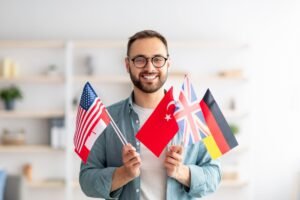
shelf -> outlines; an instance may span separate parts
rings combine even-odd
[[[27,184],[30,188],[39,189],[47,189],[51,188],[55,189],[55,188],[57,189],[66,187],[65,181],[63,180],[42,180],[38,181],[35,181],[27,182]],[[72,187],[74,188],[78,188],[79,186],[79,185],[78,181],[73,181],[72,183]]]
[[[193,83],[201,83],[206,82],[204,83],[219,82],[241,82],[245,82],[249,80],[245,77],[241,76],[233,76],[229,77],[216,75],[205,75],[191,74],[187,72],[172,72],[169,74],[169,78],[172,80],[180,81],[183,82],[185,75],[188,74]]]
[[[26,76],[15,78],[0,78],[0,83],[35,83],[60,84],[64,83],[64,79],[63,76],[50,76],[42,75],[39,75],[35,76]]]
[[[62,48],[65,46],[65,42],[64,41],[56,40],[30,40],[0,40],[0,48]]]
[[[220,186],[222,188],[236,188],[243,187],[248,185],[248,181],[244,180],[222,180]]]
[[[248,48],[248,45],[247,44],[234,41],[227,41],[209,40],[196,40],[182,41],[178,40],[174,41],[171,40],[168,42],[170,50],[171,49],[180,48],[188,48],[207,49],[244,49]]]
[[[74,79],[75,82],[84,83],[88,81],[94,83],[131,83],[129,76],[123,75],[109,75],[103,76],[105,75],[99,76],[96,75],[92,76],[75,76]]]
[[[0,145],[0,153],[18,153],[22,152],[23,153],[38,153],[55,152],[62,152],[65,150],[61,149],[55,149],[48,145]]]
[[[207,40],[192,40],[188,41],[172,40],[168,42],[169,46],[170,49],[177,48],[191,48],[208,49],[206,48],[213,49],[239,49],[248,48],[248,44],[241,43],[234,41],[229,41]],[[77,48],[126,48],[127,42],[124,40],[74,40],[74,47]]]
[[[5,111],[1,110],[0,113],[0,118],[13,119],[20,118],[18,119],[27,118],[57,118],[64,117],[64,112],[62,111],[25,111]]]
[[[125,49],[127,44],[128,43],[124,40],[125,41],[117,40],[74,40],[74,47],[77,48],[120,48]]]
[[[223,113],[225,118],[228,119],[240,119],[244,118],[248,116],[248,112],[244,111],[229,110],[227,109],[221,109],[221,110]]]

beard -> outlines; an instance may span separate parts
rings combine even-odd
[[[136,87],[142,91],[146,93],[153,93],[157,91],[163,86],[167,79],[168,74],[168,70],[164,76],[163,75],[162,77],[160,73],[146,72],[142,72],[138,74],[138,77],[134,76],[132,73],[130,68],[129,67],[129,72],[131,80],[135,87]],[[139,77],[140,77],[146,74],[147,75],[156,75],[158,79],[159,80],[154,83],[145,83],[141,81]]]

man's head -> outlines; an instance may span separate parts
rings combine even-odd
[[[129,39],[127,47],[127,58],[125,59],[126,65],[127,70],[130,75],[132,81],[136,88],[146,93],[152,93],[158,91],[163,85],[166,81],[168,73],[168,69],[170,65],[169,60],[168,48],[166,39],[162,35],[157,32],[150,30],[145,30],[135,34],[131,37]]]

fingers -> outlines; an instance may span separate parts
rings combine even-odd
[[[175,152],[170,151],[168,152],[167,153],[166,158],[166,162],[174,164],[178,162],[182,162],[182,155]]]
[[[177,152],[175,153],[182,154],[183,152],[183,146],[179,145],[174,145],[170,147],[170,151]]]
[[[165,160],[165,165],[167,169],[171,169],[178,166],[182,163],[183,157],[182,152],[183,154],[183,147],[181,146],[171,146],[169,151],[167,152]]]
[[[129,143],[123,146],[123,155],[127,153],[129,151],[136,151],[135,147],[134,147]]]
[[[124,144],[122,155],[123,153],[123,161],[124,165],[129,166],[133,166],[135,167],[140,166],[141,162],[141,160],[139,154],[137,153],[135,148],[130,144],[126,144],[125,146]]]

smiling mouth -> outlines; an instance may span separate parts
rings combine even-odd
[[[159,76],[156,74],[144,74],[140,76],[142,77],[142,78],[146,80],[150,80],[149,81],[153,80]]]

